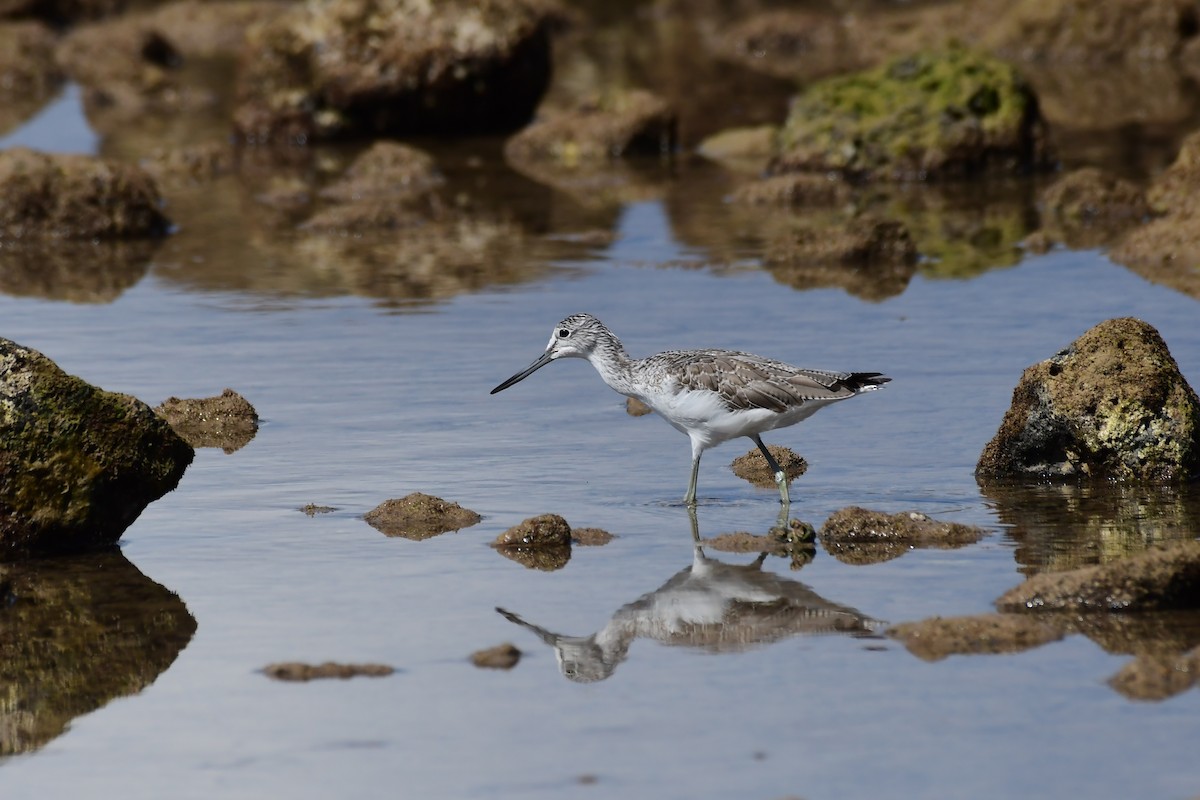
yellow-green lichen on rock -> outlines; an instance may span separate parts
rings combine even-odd
[[[102,390],[64,372],[43,354],[0,337],[0,561],[36,554],[76,552],[113,544],[149,503],[176,487],[194,453],[149,407],[135,398]]]
[[[985,447],[976,470],[981,479],[1028,476],[1045,477],[1098,477],[1126,480],[1186,480],[1200,473],[1200,400],[1183,377],[1160,334],[1146,322],[1131,318],[1118,318],[1098,324],[1057,355],[1027,368],[1013,393],[1013,401],[995,437]]]
[[[770,171],[835,171],[859,180],[915,180],[953,178],[991,171],[1010,173],[1046,167],[1051,163],[1046,128],[1034,94],[1012,66],[989,56],[956,46],[942,51],[925,51],[893,60],[877,68],[815,83],[793,100]]]

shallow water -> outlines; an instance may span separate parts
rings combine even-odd
[[[309,263],[260,259],[252,233],[198,216],[138,274],[98,303],[0,295],[0,335],[43,351],[67,371],[156,405],[168,396],[207,397],[231,386],[250,399],[265,422],[244,450],[200,450],[178,489],[148,508],[122,539],[121,583],[160,598],[154,583],[176,593],[196,623],[157,630],[143,622],[148,651],[162,636],[186,641],[175,660],[115,690],[106,668],[81,658],[74,667],[47,661],[47,672],[11,688],[35,718],[53,689],[37,682],[70,676],[78,699],[26,752],[0,760],[3,797],[1097,797],[1193,796],[1200,783],[1195,754],[1200,692],[1159,702],[1128,701],[1106,683],[1128,659],[1078,635],[1019,655],[959,656],[927,664],[882,635],[809,635],[804,608],[826,604],[854,610],[867,628],[932,616],[979,613],[1030,571],[1108,559],[1154,540],[1196,536],[1196,489],[1115,493],[1057,490],[983,494],[971,474],[1023,368],[1061,349],[1092,325],[1117,315],[1145,318],[1163,334],[1185,375],[1200,386],[1198,300],[1148,282],[1092,250],[1028,256],[964,279],[939,278],[928,264],[899,292],[873,303],[837,289],[794,290],[759,268],[754,246],[709,262],[709,252],[679,233],[679,219],[722,219],[725,207],[711,190],[689,204],[686,173],[673,185],[671,198],[629,202],[615,210],[615,239],[569,258],[546,256],[544,248],[513,267],[519,277],[415,305],[314,285]],[[990,532],[980,544],[955,550],[919,550],[870,566],[848,566],[820,551],[798,572],[769,557],[758,577],[711,564],[712,582],[677,594],[659,592],[646,603],[704,610],[733,580],[786,600],[789,619],[757,629],[709,630],[709,639],[627,634],[618,652],[582,682],[564,679],[553,650],[494,610],[498,605],[553,634],[610,636],[641,607],[694,562],[691,525],[681,504],[690,463],[687,439],[653,417],[632,418],[587,365],[578,361],[554,365],[496,397],[487,391],[539,355],[553,324],[569,312],[592,311],[621,335],[630,351],[722,345],[816,367],[885,371],[895,379],[886,389],[825,411],[767,440],[801,452],[811,467],[792,487],[792,515],[816,525],[849,503],[887,511],[914,510]],[[705,455],[700,477],[699,533],[766,532],[779,509],[775,491],[738,480],[727,468],[750,444],[730,443]],[[547,511],[618,537],[605,547],[576,549],[565,569],[527,570],[486,543],[524,518]],[[454,500],[484,516],[482,523],[422,542],[385,538],[360,517],[383,500],[419,491]],[[257,671],[272,661],[376,661],[396,666],[390,678],[281,684]],[[511,640],[527,654],[512,671],[477,669],[469,653]],[[705,551],[709,559],[746,566],[755,558]],[[299,510],[309,502],[337,508],[310,518]]]

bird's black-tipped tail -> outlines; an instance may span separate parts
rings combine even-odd
[[[874,372],[854,372],[839,381],[840,385],[856,393],[875,390],[892,380],[889,376]]]

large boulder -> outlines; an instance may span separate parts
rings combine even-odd
[[[130,396],[102,390],[66,373],[43,354],[0,337],[0,561],[36,554],[76,552],[113,544],[148,504],[174,489],[193,457],[193,450],[145,404]]]
[[[1013,394],[1013,401],[995,437],[985,446],[975,473],[981,479],[1020,477],[1103,477],[1115,479],[1184,480],[1200,472],[1200,400],[1183,377],[1160,334],[1146,322],[1131,318],[1118,318],[1098,324],[1054,357],[1026,368]]]
[[[1012,66],[989,56],[958,47],[940,51],[926,51],[896,59],[874,69],[814,83],[793,101],[769,171],[776,174],[794,171],[837,172],[858,180],[917,180],[961,177],[983,172],[1016,172],[1048,167],[1052,162],[1047,140],[1047,127],[1039,111],[1035,95]]]
[[[238,135],[251,142],[302,142],[352,137],[438,132],[460,134],[515,130],[530,119],[550,80],[549,4],[535,0],[448,0],[434,4],[423,0],[332,0],[302,5],[248,32],[238,79],[238,103],[233,120]]]

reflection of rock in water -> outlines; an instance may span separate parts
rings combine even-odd
[[[1152,544],[1193,539],[1200,528],[1200,492],[1186,485],[1134,485],[1115,483],[1024,485],[985,481],[981,485],[982,493],[995,505],[999,519],[1008,528],[1007,533],[1018,545],[1014,554],[1023,574],[1070,569],[1091,564],[1106,563],[1143,551]]]
[[[872,636],[877,623],[856,610],[827,601],[801,583],[761,569],[766,554],[747,565],[729,564],[707,557],[698,545],[694,550],[693,563],[658,588],[617,610],[603,629],[589,636],[566,636],[550,632],[504,609],[497,609],[506,619],[530,630],[555,649],[561,671],[572,681],[587,682],[607,679],[627,656],[634,639],[651,638],[664,644],[698,648],[714,653],[737,652],[797,635],[839,633],[855,636]]]
[[[177,595],[148,579],[116,549],[82,558],[41,560],[0,566],[0,734],[0,756],[35,751],[62,733],[75,717],[88,713],[116,698],[140,692],[168,668],[193,636],[197,624]]]
[[[108,303],[114,301],[126,290],[139,282],[146,273],[152,256],[159,245],[156,240],[82,242],[51,240],[36,242],[5,242],[0,249],[0,292],[14,296],[91,303]]]

